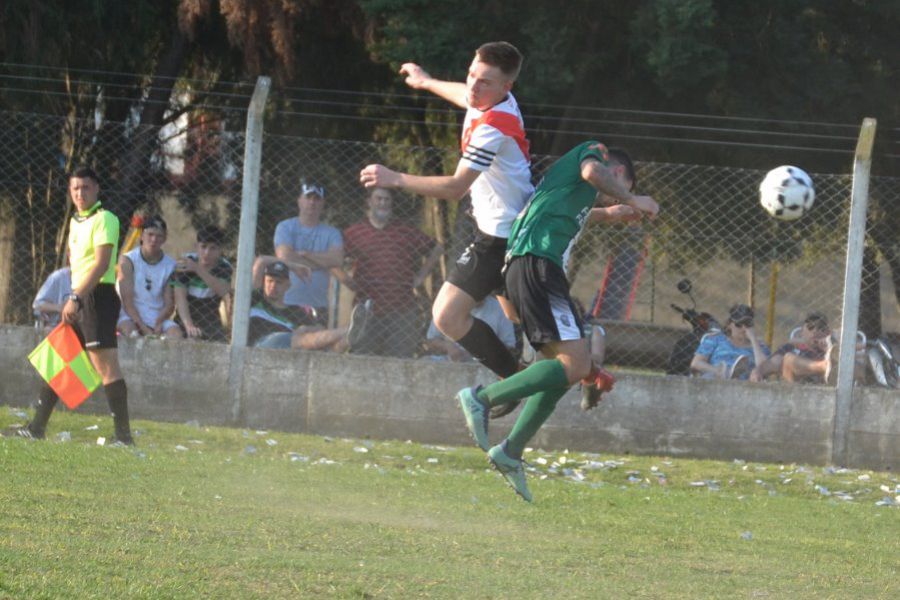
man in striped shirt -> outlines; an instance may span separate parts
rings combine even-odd
[[[461,138],[461,157],[454,174],[443,176],[420,176],[393,171],[382,165],[369,165],[360,172],[360,181],[366,187],[399,188],[415,194],[453,201],[460,200],[467,192],[471,194],[473,213],[478,229],[474,240],[457,260],[455,267],[438,293],[432,310],[435,324],[440,331],[501,377],[511,376],[518,368],[517,360],[489,326],[470,314],[476,304],[503,286],[501,272],[507,239],[513,221],[531,194],[529,145],[525,136],[523,120],[511,90],[521,68],[522,56],[514,46],[505,42],[491,42],[478,47],[465,83],[434,79],[416,63],[405,63],[400,70],[410,87],[429,91],[467,110]]]

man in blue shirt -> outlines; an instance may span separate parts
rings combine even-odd
[[[275,255],[285,263],[300,262],[312,268],[312,276],[307,280],[301,280],[293,271],[290,275],[291,285],[285,296],[285,303],[289,305],[304,305],[314,307],[323,324],[327,321],[328,309],[328,286],[331,268],[341,267],[344,257],[342,236],[339,230],[320,222],[325,200],[325,189],[320,185],[304,182],[301,186],[300,194],[298,198],[298,217],[284,220],[277,225],[274,237]]]

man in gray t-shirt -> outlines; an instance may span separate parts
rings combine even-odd
[[[303,182],[298,200],[298,217],[284,220],[277,225],[274,236],[275,256],[286,262],[300,262],[312,268],[312,276],[304,281],[291,272],[291,285],[284,298],[285,304],[313,306],[322,319],[327,319],[329,269],[343,265],[343,244],[340,230],[320,222],[321,215],[324,205],[325,191],[322,186]]]

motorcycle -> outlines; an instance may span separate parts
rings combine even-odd
[[[682,316],[680,317],[691,326],[691,330],[679,338],[674,345],[669,356],[666,373],[686,376],[690,374],[690,363],[703,336],[714,331],[721,331],[721,326],[710,313],[697,311],[696,302],[691,293],[693,285],[689,279],[681,279],[676,286],[679,292],[688,296],[691,302],[691,308],[683,308],[675,304],[670,304],[671,308]]]
[[[867,364],[870,378],[877,386],[896,389],[900,388],[900,363],[891,341],[883,337],[879,337],[866,343],[866,352]]]

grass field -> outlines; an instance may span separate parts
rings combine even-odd
[[[529,481],[536,499],[532,505],[521,502],[495,473],[487,470],[483,454],[475,448],[447,448],[407,443],[335,439],[289,434],[136,421],[138,448],[100,447],[95,441],[112,427],[109,418],[63,413],[54,415],[47,442],[0,438],[0,598],[423,598],[896,598],[900,589],[900,508],[885,503],[900,493],[895,474],[799,466],[533,451],[525,457],[536,467]],[[21,411],[0,407],[0,427],[23,421]]]

